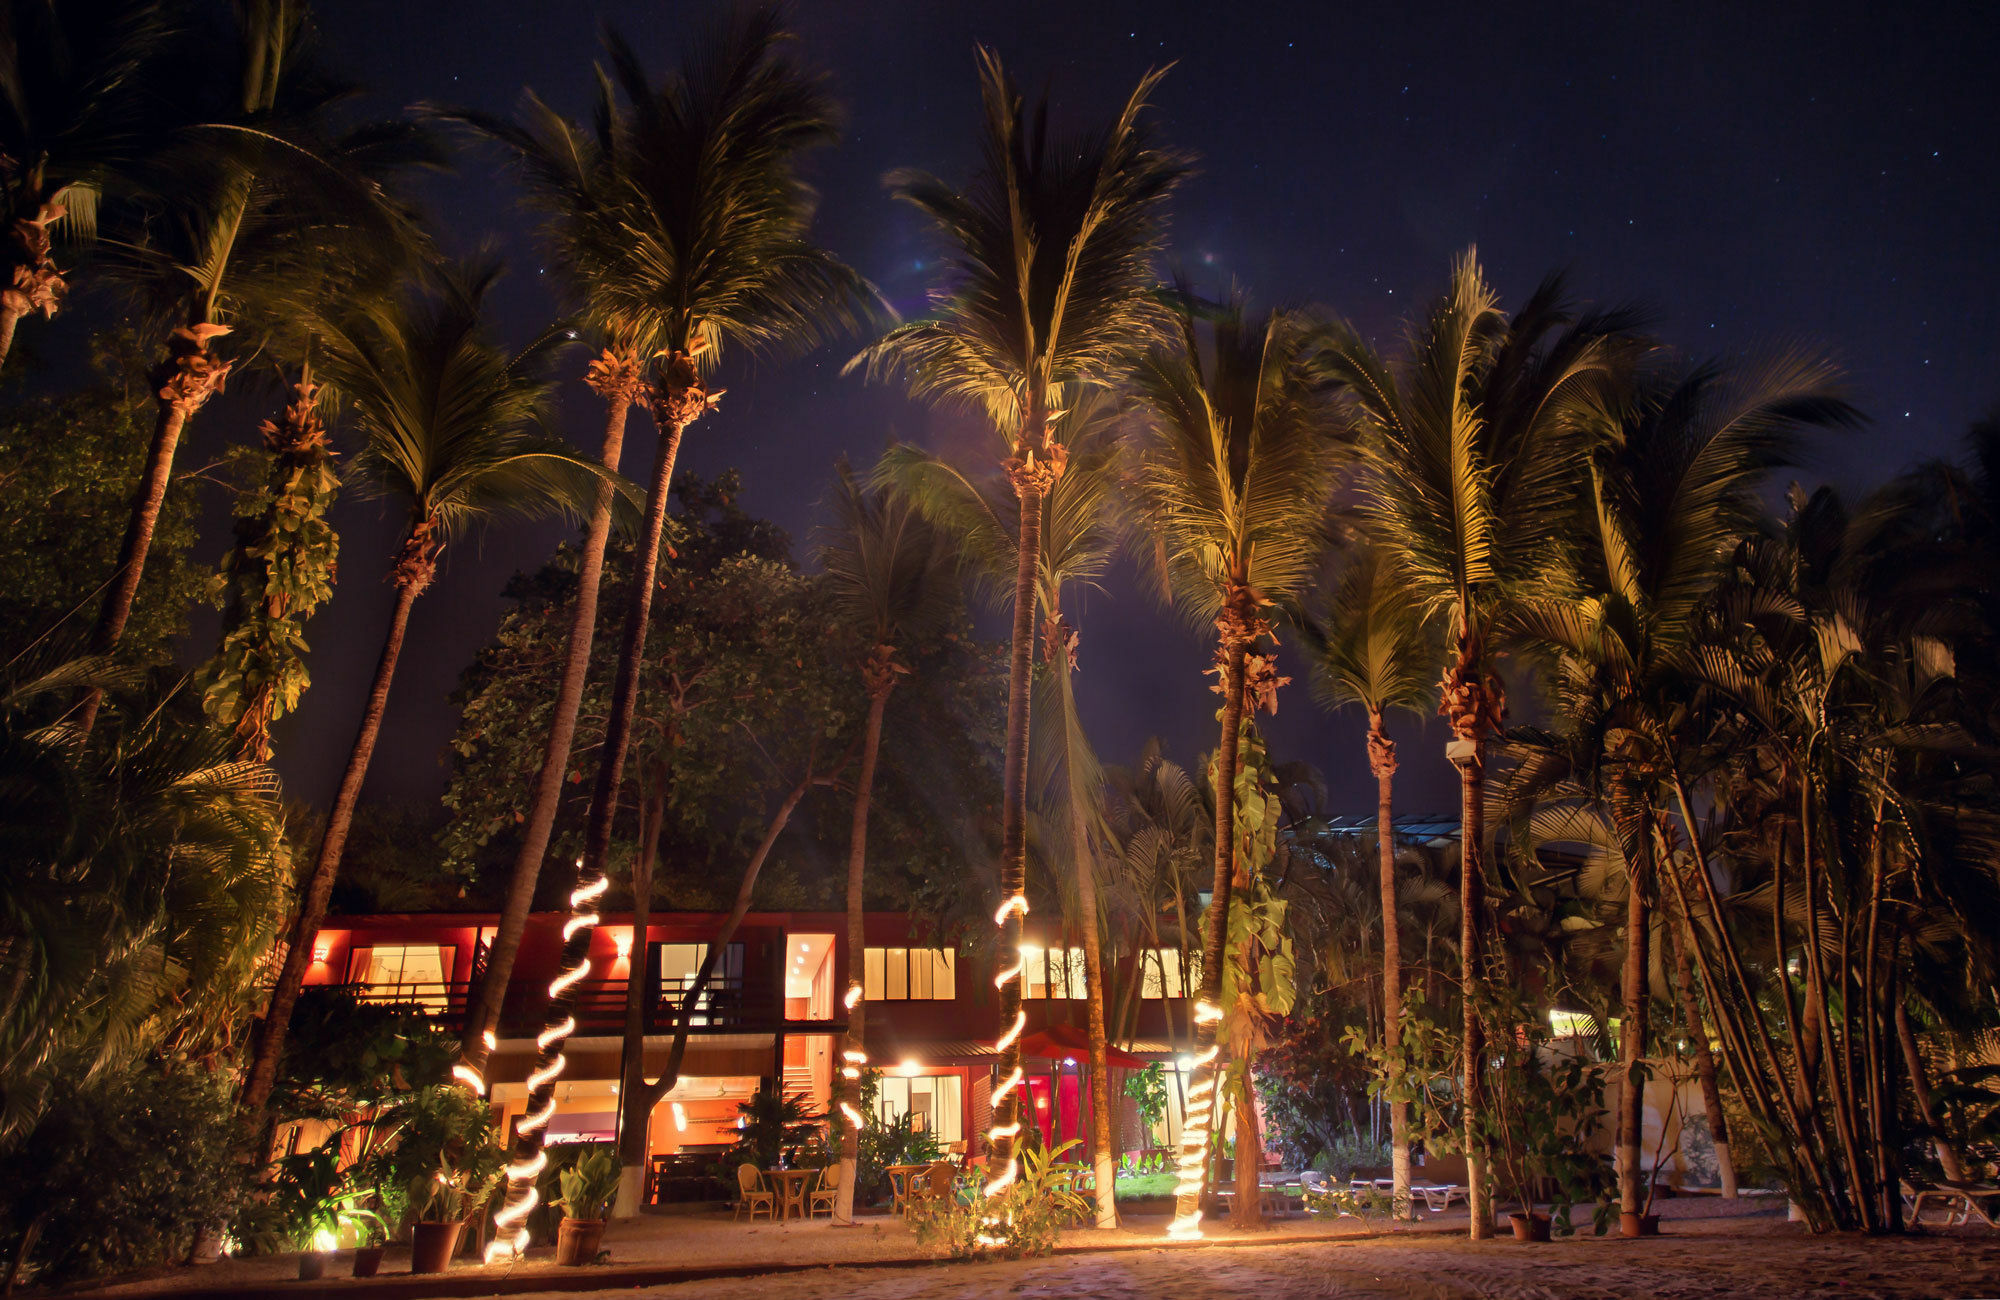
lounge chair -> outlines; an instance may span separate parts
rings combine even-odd
[[[1410,1190],[1413,1198],[1420,1198],[1431,1213],[1441,1213],[1454,1202],[1468,1203],[1467,1190],[1470,1181],[1468,1165],[1463,1156],[1429,1159],[1417,1170],[1413,1170]]]
[[[776,1195],[764,1186],[761,1174],[754,1163],[745,1162],[738,1166],[739,1199],[736,1203],[736,1213],[734,1217],[741,1218],[746,1212],[752,1220],[760,1209],[768,1219],[775,1219]]]
[[[1905,1180],[1902,1189],[1912,1225],[1921,1225],[1924,1212],[1932,1202],[1942,1206],[1946,1209],[1946,1220],[1940,1226],[1963,1226],[1975,1216],[1989,1227],[2000,1227],[2000,1219],[1996,1219],[1996,1209],[2000,1209],[2000,1185],[1943,1181],[1918,1189]]]
[[[841,1164],[835,1163],[827,1166],[822,1170],[817,1187],[809,1194],[807,1214],[808,1219],[823,1208],[829,1216],[833,1215],[840,1186]]]

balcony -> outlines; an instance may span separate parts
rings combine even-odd
[[[769,1032],[779,1028],[783,1020],[783,1003],[773,994],[747,988],[741,978],[712,978],[702,999],[687,1020],[693,1032]],[[387,987],[353,984],[343,985],[361,1002],[413,1005],[453,1029],[463,1024],[468,1009],[470,986],[466,981],[441,983],[405,983]],[[585,980],[571,987],[571,1010],[579,1035],[604,1036],[621,1034],[625,1027],[627,983],[624,979]],[[543,989],[511,987],[502,1007],[499,1034],[503,1038],[533,1037],[544,1027],[547,1004]],[[671,982],[642,1006],[646,1034],[664,1034],[674,1032],[686,990],[682,982]]]

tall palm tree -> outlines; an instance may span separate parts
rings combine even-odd
[[[302,892],[285,959],[254,1041],[252,1059],[239,1106],[253,1132],[260,1132],[290,1016],[326,908],[383,719],[412,606],[434,579],[439,553],[455,537],[483,521],[579,510],[594,497],[605,472],[532,432],[550,408],[553,385],[545,372],[562,336],[552,331],[516,357],[491,341],[486,299],[500,271],[496,262],[448,272],[335,332],[328,370],[350,404],[367,441],[352,470],[369,488],[407,501],[408,525],[388,577],[397,594],[356,736]]]
[[[851,1224],[862,1116],[852,1103],[859,1100],[859,1066],[866,1062],[864,890],[869,816],[885,712],[897,679],[912,672],[911,652],[948,629],[959,608],[954,557],[922,515],[902,494],[863,487],[842,462],[833,494],[835,525],[818,555],[837,611],[860,648],[860,678],[869,703],[856,777],[847,877],[847,1023],[842,1072],[836,1078],[831,1106],[846,1119],[841,1139],[839,1191],[833,1221]]]
[[[1097,1172],[1097,1227],[1116,1227],[1113,1137],[1098,850],[1109,842],[1103,807],[1104,775],[1077,713],[1073,676],[1077,669],[1078,630],[1064,616],[1064,592],[1097,586],[1117,549],[1118,460],[1108,432],[1113,403],[1093,391],[1082,395],[1056,423],[1052,435],[1064,454],[1065,470],[1042,499],[1035,594],[1042,619],[1040,655],[1047,671],[1037,681],[1034,710],[1054,717],[1055,726],[1030,733],[1030,769],[1050,812],[1044,847],[1051,859],[1071,861],[1077,902],[1075,924],[1084,952],[1091,1079],[1090,1155]],[[997,477],[975,475],[906,445],[888,449],[878,473],[897,484],[955,544],[976,589],[999,604],[1010,595],[1018,551],[1018,520]]]
[[[1484,752],[1505,714],[1504,693],[1491,665],[1493,621],[1507,597],[1533,568],[1575,496],[1575,466],[1589,399],[1619,368],[1633,322],[1625,312],[1572,317],[1558,278],[1547,279],[1510,322],[1470,250],[1455,263],[1448,290],[1412,329],[1407,353],[1393,369],[1348,331],[1330,349],[1330,361],[1351,393],[1363,426],[1363,510],[1373,538],[1426,615],[1440,616],[1452,642],[1439,694],[1452,735],[1446,753],[1461,775],[1461,959],[1464,978],[1462,1104],[1471,1177],[1471,1236],[1484,1239],[1492,1230],[1479,1117],[1483,1096],[1480,996],[1484,978]]]
[[[1014,1179],[1019,1112],[1022,942],[1025,893],[1030,685],[1042,501],[1063,473],[1065,455],[1051,424],[1084,389],[1114,385],[1127,372],[1129,355],[1158,339],[1165,324],[1151,291],[1165,230],[1165,201],[1187,170],[1183,158],[1153,145],[1141,121],[1161,71],[1144,76],[1108,129],[1075,139],[1052,139],[1046,128],[1046,104],[1028,121],[1021,96],[993,53],[981,48],[984,167],[962,192],[928,173],[892,173],[891,192],[926,215],[947,247],[951,278],[935,292],[933,316],[896,328],[855,360],[872,374],[899,373],[915,397],[981,411],[1012,444],[1005,466],[1017,500],[1008,717],[1003,775],[1000,927],[1003,950],[1017,958],[1000,989],[1003,1024],[987,1190],[997,1194]]]
[[[585,380],[606,405],[601,460],[608,471],[618,468],[629,409],[667,391],[647,384],[647,367],[659,358],[670,381],[680,356],[715,360],[711,346],[722,338],[756,349],[775,350],[813,341],[827,324],[848,321],[863,310],[868,290],[846,268],[803,241],[813,202],[790,168],[800,151],[832,140],[833,110],[812,78],[780,56],[787,40],[773,8],[745,10],[734,27],[689,64],[701,71],[654,88],[632,48],[614,33],[605,38],[610,67],[600,70],[589,124],[566,119],[529,90],[514,121],[460,108],[440,115],[469,125],[507,150],[523,185],[525,205],[542,215],[540,236],[583,328],[601,345]],[[589,518],[578,568],[578,590],[550,730],[485,971],[468,1016],[460,1058],[481,1070],[530,909],[561,798],[591,654],[612,499],[604,494]],[[670,484],[680,436],[669,419],[654,479]],[[702,159],[723,163],[713,175],[703,175]],[[682,405],[690,420],[710,403]]]
[[[1138,374],[1138,392],[1150,425],[1135,469],[1165,582],[1177,607],[1193,627],[1216,631],[1220,729],[1214,784],[1216,795],[1212,899],[1203,940],[1202,988],[1196,1011],[1195,1074],[1180,1160],[1182,1173],[1174,1232],[1199,1233],[1200,1168],[1207,1149],[1219,1075],[1216,1038],[1232,890],[1250,884],[1236,842],[1236,789],[1246,708],[1275,707],[1276,674],[1270,656],[1251,651],[1271,631],[1263,612],[1300,594],[1320,560],[1338,450],[1333,392],[1319,363],[1321,333],[1301,315],[1275,311],[1250,320],[1240,298],[1213,312],[1212,347],[1205,357],[1191,310],[1183,313],[1177,346],[1156,349]],[[1254,1192],[1237,1198],[1238,1218],[1256,1219],[1262,1198]],[[1247,1150],[1238,1162],[1239,1177],[1254,1189],[1257,1159]]]
[[[172,83],[161,75],[172,59],[180,8],[157,0],[8,0],[0,9],[0,167],[0,327],[0,365],[7,360],[19,321],[33,313],[53,317],[69,287],[54,259],[53,235],[65,225],[80,243],[94,234],[98,204],[108,188],[118,187],[172,124],[162,116],[189,106],[170,93]]]
[[[1664,838],[1656,809],[1671,807],[1675,772],[1685,773],[1690,673],[1709,646],[1704,619],[1737,540],[1755,531],[1763,509],[1756,494],[1769,470],[1796,462],[1802,436],[1811,429],[1852,423],[1856,414],[1836,391],[1837,370],[1823,357],[1792,350],[1727,371],[1711,364],[1686,374],[1642,376],[1607,412],[1566,551],[1572,563],[1548,567],[1516,604],[1509,618],[1527,645],[1554,659],[1567,741],[1583,784],[1599,792],[1618,836],[1628,878],[1620,1042],[1625,1078],[1618,1125],[1620,1199],[1632,1234],[1647,1198],[1640,1164],[1643,1112],[1642,1060],[1648,1035],[1651,911],[1656,870],[1673,868],[1672,858],[1657,851]],[[1684,943],[1695,939],[1697,917],[1681,917]],[[1700,827],[1683,827],[1698,843]]]
[[[610,38],[607,77],[616,94],[602,96],[592,129],[608,211],[568,230],[569,257],[589,274],[591,313],[637,358],[654,358],[644,396],[660,432],[588,818],[578,888],[581,897],[602,886],[628,751],[672,474],[684,432],[723,396],[706,378],[727,345],[770,354],[816,342],[833,329],[857,326],[876,311],[873,292],[861,277],[808,239],[816,196],[799,175],[800,157],[835,138],[836,110],[819,77],[795,59],[776,8],[763,5],[735,9],[722,26],[705,34],[680,71],[655,84],[630,46]],[[536,1069],[548,1073],[532,1104],[540,1108],[552,1094],[562,1035],[548,1036]],[[559,965],[566,973],[582,964],[591,934],[587,925],[572,927]],[[526,1177],[514,1180],[505,1215],[510,1228],[525,1214]],[[540,1152],[539,1127],[524,1133],[517,1152],[524,1163]],[[560,998],[551,998],[550,1026],[566,1020]],[[624,379],[605,374],[607,387]]]
[[[1381,922],[1384,1043],[1393,1072],[1397,1070],[1401,1037],[1402,980],[1393,802],[1396,747],[1386,731],[1385,716],[1391,708],[1419,712],[1431,703],[1429,674],[1435,667],[1434,640],[1404,588],[1373,551],[1356,555],[1328,600],[1299,626],[1312,663],[1315,698],[1328,710],[1359,704],[1368,716],[1367,752],[1378,791],[1377,828]],[[1399,1216],[1408,1213],[1410,1170],[1407,1101],[1392,1095],[1389,1101],[1394,1209]],[[1389,1079],[1392,1094],[1403,1082],[1394,1072]]]
[[[295,335],[318,313],[334,310],[357,285],[391,275],[418,241],[408,212],[383,189],[387,176],[433,158],[422,134],[406,121],[338,127],[335,112],[353,90],[324,76],[313,62],[313,28],[303,0],[239,0],[227,77],[218,77],[214,118],[182,129],[139,170],[141,194],[107,229],[107,270],[125,282],[169,327],[164,357],[151,374],[158,404],[156,426],[111,581],[93,631],[92,652],[110,654],[120,641],[141,578],[180,439],[189,420],[223,388],[235,363],[210,348],[217,339],[238,332],[255,348]],[[93,692],[83,707],[85,728],[93,721],[99,697]]]

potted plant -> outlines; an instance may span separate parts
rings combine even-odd
[[[556,1263],[565,1266],[579,1266],[595,1262],[605,1228],[604,1210],[618,1188],[621,1164],[610,1146],[598,1146],[585,1153],[560,1173],[560,1202],[564,1215],[558,1227]]]
[[[379,1212],[371,1209],[351,1208],[342,1215],[343,1225],[354,1228],[356,1244],[352,1264],[352,1276],[359,1278],[377,1276],[384,1253],[389,1232],[387,1221]]]
[[[1522,1208],[1509,1216],[1517,1241],[1546,1242],[1555,1231],[1567,1236],[1575,1231],[1571,1213],[1578,1204],[1593,1204],[1593,1232],[1601,1236],[1608,1228],[1612,1212],[1611,1177],[1603,1159],[1586,1150],[1600,1122],[1606,1069],[1603,1063],[1553,1052],[1532,1011],[1517,1006],[1497,1017],[1489,1039],[1502,1051],[1497,1068],[1487,1076],[1486,1103],[1481,1125],[1495,1178]],[[1551,1205],[1548,1214],[1536,1209],[1538,1192],[1547,1192]]]
[[[458,1169],[447,1158],[433,1175],[418,1180],[411,1185],[411,1204],[418,1218],[413,1230],[411,1272],[415,1275],[446,1272],[455,1253],[468,1212],[483,1201],[491,1183],[475,1189],[471,1172]]]

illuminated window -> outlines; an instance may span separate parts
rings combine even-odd
[[[864,949],[864,997],[870,1001],[951,1000],[955,997],[955,951],[946,949],[910,948],[871,948]]]
[[[432,1010],[443,1010],[447,1006],[449,977],[455,949],[451,946],[429,945],[379,945],[354,949],[350,961],[349,983],[362,986],[362,998],[367,1001],[417,1004]]]
[[[709,950],[709,944],[664,943],[658,945],[661,997],[677,1011],[681,1000],[692,985]],[[743,943],[730,943],[718,958],[707,985],[688,1020],[689,1025],[711,1024],[709,1013],[734,1000],[742,985],[744,950]]]
[[[914,1131],[931,1133],[941,1145],[963,1140],[962,1101],[962,1078],[956,1074],[942,1076],[902,1077],[887,1074],[879,1080],[878,1112],[885,1123],[909,1113]]]
[[[1177,949],[1150,949],[1139,952],[1142,974],[1142,997],[1151,1000],[1184,998],[1190,996],[1198,982],[1199,954],[1184,954]]]
[[[1042,948],[1024,944],[1021,950],[1025,964],[1023,997],[1030,999],[1080,1000],[1087,997],[1084,969],[1084,954],[1080,948]]]

